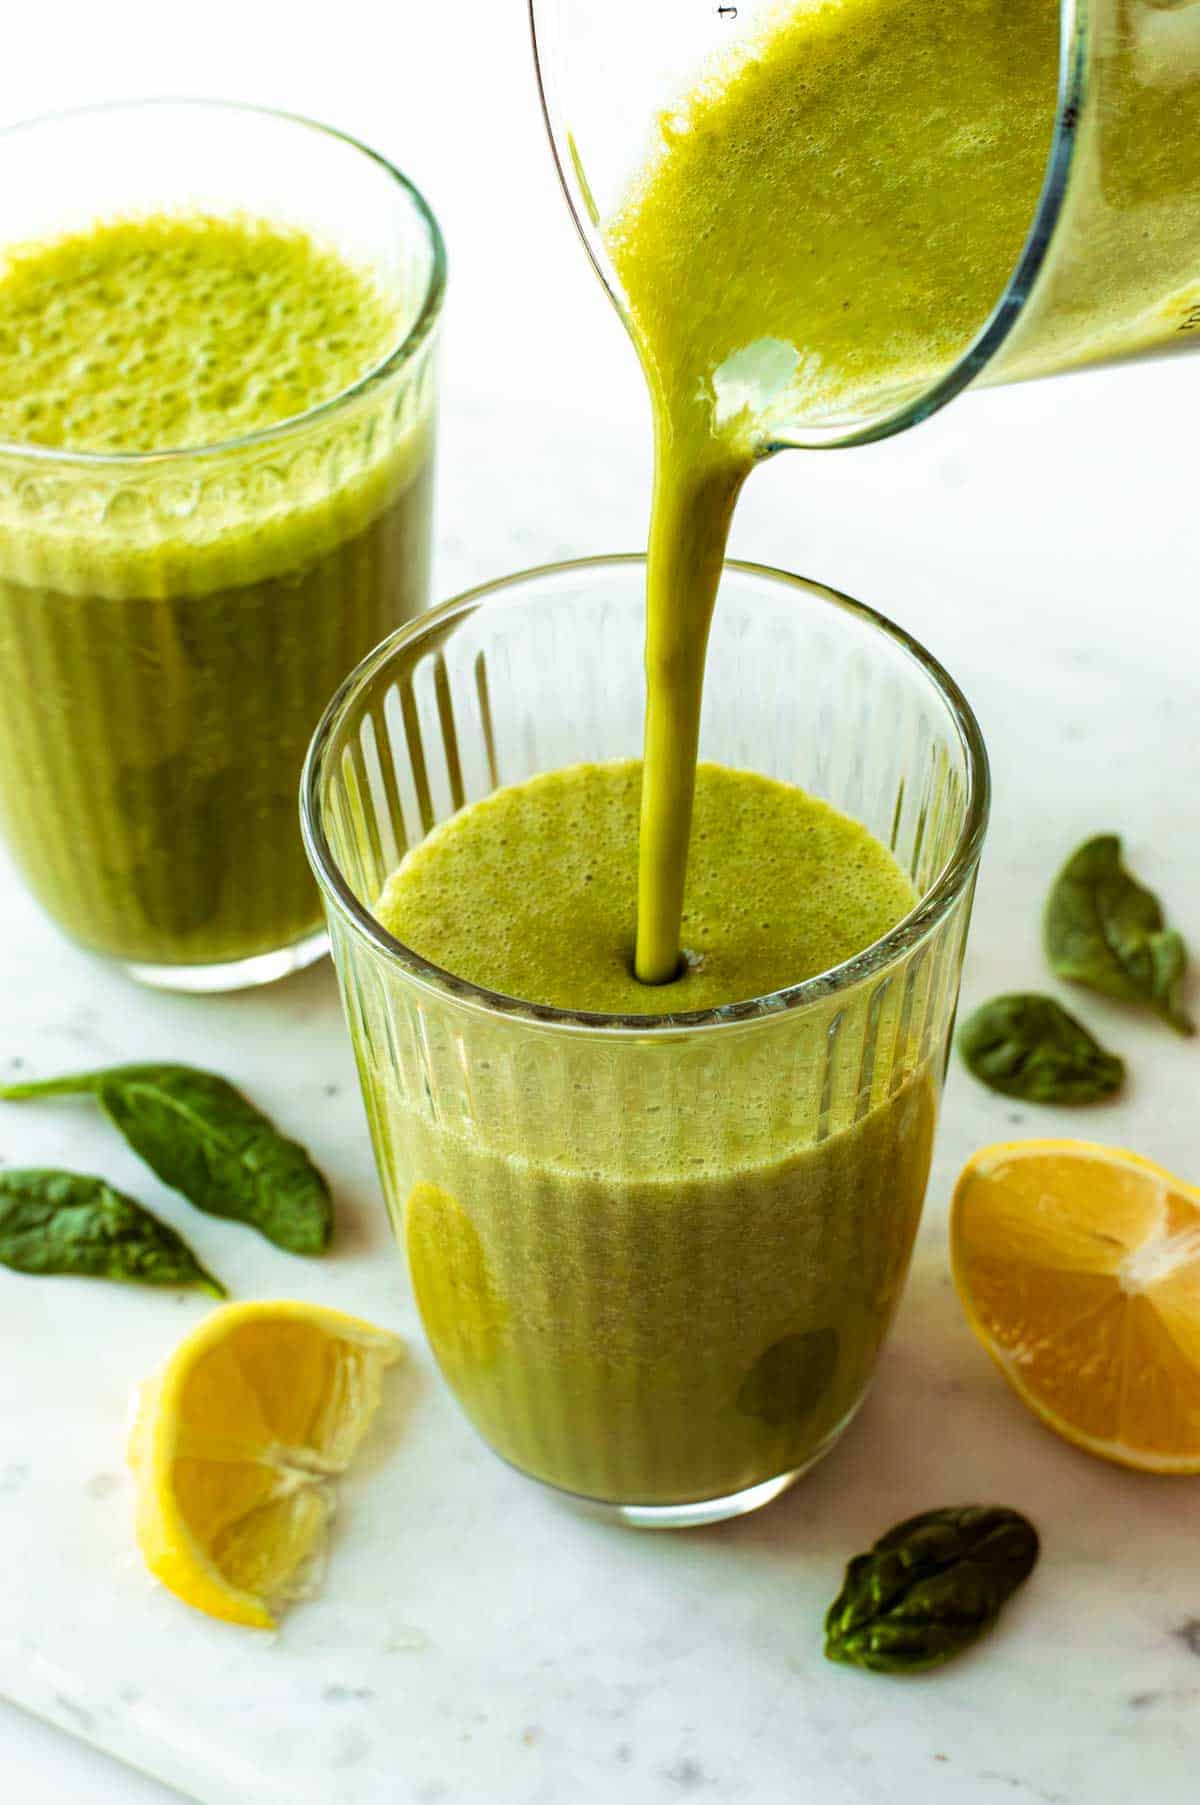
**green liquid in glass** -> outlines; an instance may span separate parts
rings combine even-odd
[[[35,895],[75,941],[110,956],[145,965],[199,967],[285,948],[318,928],[321,912],[299,840],[295,796],[308,739],[333,688],[379,639],[426,603],[431,439],[427,409],[367,445],[362,421],[338,420],[255,449],[111,471],[0,457],[0,825]],[[391,351],[401,330],[401,306],[364,273],[300,233],[255,220],[175,216],[114,222],[50,244],[17,247],[0,266],[0,438],[76,453],[172,452],[246,437],[337,397]]]
[[[777,1040],[756,1034],[723,1046],[707,1084],[689,1059],[630,1060],[614,1050],[602,1087],[575,1092],[569,1054],[498,1039],[495,1058],[460,1076],[464,1095],[403,1107],[396,1093],[375,1106],[377,1143],[402,1201],[402,1235],[426,1329],[446,1376],[482,1434],[513,1464],[553,1484],[593,1498],[663,1505],[729,1495],[814,1460],[857,1406],[899,1294],[928,1174],[935,1084],[925,1067],[897,1071],[891,1091],[859,1114],[856,1089],[840,1074],[821,1133],[812,1071],[781,1072]],[[621,763],[568,767],[498,791],[447,820],[408,854],[377,907],[386,928],[455,975],[530,1001],[601,1012],[703,1009],[755,996],[830,968],[887,932],[913,905],[911,881],[864,827],[792,787],[750,773],[701,764],[684,914],[688,969],[676,982],[648,989],[631,972],[641,765]]]

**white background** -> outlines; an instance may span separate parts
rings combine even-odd
[[[753,479],[735,529],[735,552],[823,579],[900,617],[961,679],[981,717],[996,771],[995,822],[967,985],[1000,963],[1038,983],[1034,924],[1050,844],[1065,851],[1089,830],[1123,829],[1136,867],[1169,894],[1178,923],[1200,945],[1196,462],[1193,431],[1200,405],[1200,358],[966,398],[920,431],[864,452],[782,456]],[[47,3],[8,19],[0,71],[0,120],[94,99],[151,92],[238,97],[310,113],[376,144],[421,185],[441,219],[450,248],[436,585],[438,599],[488,575],[565,555],[635,548],[643,542],[649,467],[645,405],[633,357],[577,246],[556,186],[537,108],[522,0],[342,0],[319,7],[261,1]],[[0,1706],[0,1766],[11,1805],[143,1803],[172,1796],[7,1706]],[[1136,1127],[1145,1151],[1200,1177],[1200,1136],[1190,1110],[1138,1098]],[[636,30],[637,6],[611,6],[614,31]],[[0,864],[0,894],[15,882]]]

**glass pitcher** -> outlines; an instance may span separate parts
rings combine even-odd
[[[1020,253],[990,311],[979,318],[969,342],[930,377],[875,386],[848,406],[808,407],[795,417],[773,418],[757,449],[760,456],[788,446],[850,446],[889,436],[929,416],[972,382],[995,384],[1055,373],[1087,364],[1180,351],[1200,343],[1200,0],[1061,0],[1057,97],[1044,179]],[[624,317],[629,314],[603,231],[642,160],[658,119],[692,89],[707,63],[760,32],[780,0],[664,0],[627,16],[582,0],[529,0],[537,66],[547,124],[567,198],[595,267]],[[1103,308],[1103,344],[1097,342],[1096,319]]]

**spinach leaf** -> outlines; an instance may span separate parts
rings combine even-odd
[[[1085,1104],[1115,1095],[1124,1081],[1125,1069],[1122,1059],[1105,1051],[1082,1024],[1049,996],[1018,994],[995,998],[975,1011],[959,1032],[959,1048],[965,1063],[975,1078],[1002,1094],[1040,1103]]]
[[[65,1274],[108,1278],[152,1285],[196,1286],[219,1298],[226,1296],[225,1287],[201,1266],[183,1240],[167,1225],[101,1179],[62,1171],[30,1169],[0,1172],[0,1263],[27,1274]]]
[[[1121,843],[1116,835],[1101,835],[1086,842],[1072,855],[1054,883],[1045,911],[1044,935],[1047,958],[1055,973],[1113,998],[1149,1006],[1179,1032],[1191,1035],[1195,1030],[1179,999],[1188,957],[1180,934],[1167,928],[1159,900],[1137,882],[1121,864]]]
[[[834,1661],[887,1673],[917,1672],[943,1664],[991,1630],[1003,1605],[1033,1570],[1039,1551],[1039,1538],[1031,1523],[1015,1511],[997,1507],[966,1506],[929,1511],[901,1523],[848,1565],[842,1592],[827,1613],[825,1655]]]
[[[283,1137],[260,1111],[224,1079],[189,1066],[145,1063],[0,1088],[0,1099],[13,1100],[85,1093],[94,1095],[128,1142],[162,1180],[207,1213],[248,1223],[286,1251],[318,1255],[328,1246],[332,1230],[332,1205],[328,1185],[299,1145]]]

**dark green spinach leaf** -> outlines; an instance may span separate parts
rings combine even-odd
[[[224,1286],[201,1266],[178,1233],[101,1179],[62,1171],[30,1169],[0,1172],[0,1263],[27,1274],[64,1274],[99,1277],[151,1285],[196,1286],[219,1298],[226,1296]]]
[[[1150,1007],[1179,1032],[1192,1035],[1195,1027],[1183,1008],[1180,996],[1188,956],[1180,934],[1167,928],[1159,900],[1135,880],[1121,863],[1121,843],[1116,835],[1101,835],[1086,842],[1072,855],[1054,883],[1045,911],[1044,935],[1047,958],[1055,973],[1113,998]]]
[[[1039,1551],[1039,1538],[1031,1523],[1015,1511],[998,1507],[966,1506],[929,1511],[904,1521],[848,1565],[842,1591],[826,1616],[826,1658],[878,1672],[901,1673],[922,1671],[949,1661],[992,1628],[1003,1605],[1033,1570]]]
[[[145,1063],[0,1088],[0,1099],[12,1100],[84,1093],[94,1095],[131,1146],[163,1180],[207,1213],[248,1223],[286,1251],[319,1255],[328,1245],[332,1231],[333,1210],[328,1186],[302,1147],[282,1136],[259,1110],[224,1079],[189,1066]]]
[[[959,1048],[965,1063],[977,1079],[1002,1094],[1040,1103],[1086,1104],[1114,1095],[1122,1086],[1126,1070],[1120,1058],[1105,1051],[1083,1025],[1050,997],[1032,994],[1015,994],[992,999],[974,1012],[959,1033]]]

